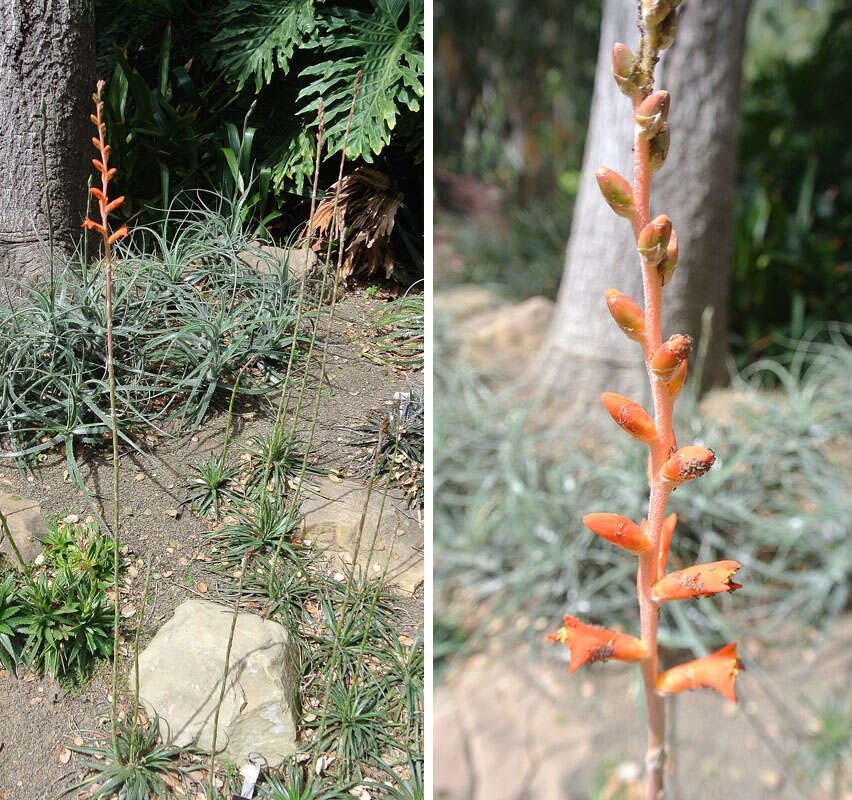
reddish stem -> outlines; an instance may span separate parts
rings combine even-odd
[[[672,400],[665,384],[650,371],[650,360],[661,341],[661,281],[654,264],[642,263],[645,308],[646,334],[642,342],[642,349],[653,397],[656,437],[650,445],[650,493],[647,532],[652,548],[640,555],[637,579],[642,638],[648,648],[649,656],[641,665],[647,711],[648,743],[646,758],[646,800],[660,800],[663,796],[663,772],[665,756],[665,708],[663,699],[655,692],[659,673],[657,633],[659,610],[651,595],[651,588],[659,577],[662,524],[670,491],[659,478],[659,471],[668,456],[668,447],[673,439],[672,422]],[[650,220],[649,197],[651,174],[648,142],[636,135],[634,142],[634,203],[636,212],[632,222],[636,239]],[[643,98],[637,97],[634,101],[634,111]]]

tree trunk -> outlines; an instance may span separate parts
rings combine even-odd
[[[713,325],[702,380],[704,387],[726,381],[728,279],[732,250],[736,139],[745,26],[750,0],[685,0],[678,10],[679,22],[674,44],[663,55],[656,71],[655,87],[671,92],[671,146],[665,163],[651,183],[651,216],[667,213],[678,235],[680,257],[676,272],[663,291],[663,337],[679,331],[699,338],[703,309],[713,307]],[[645,402],[650,395],[639,348],[625,338],[608,313],[603,294],[607,288],[617,288],[642,303],[642,275],[630,224],[610,210],[596,185],[595,170],[602,165],[613,169],[632,183],[632,110],[630,100],[620,93],[611,75],[611,48],[617,40],[638,51],[636,0],[605,0],[589,132],[563,276],[553,322],[537,363],[537,382],[563,395],[567,410],[586,408],[606,389]]]
[[[4,167],[0,185],[0,279],[4,296],[11,279],[32,282],[48,275],[48,223],[41,149],[42,101],[46,110],[45,153],[50,210],[56,247],[66,251],[79,233],[86,206],[86,185],[91,166],[91,96],[95,89],[95,50],[94,5],[91,0],[0,0],[3,34],[0,44],[0,163]]]

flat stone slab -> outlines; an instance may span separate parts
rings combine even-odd
[[[358,548],[360,523],[367,498],[367,487],[360,481],[349,479],[335,481],[327,477],[312,480],[310,488],[306,485],[302,501],[301,537],[325,549],[329,555],[364,571],[372,578],[380,576],[387,566],[386,582],[399,586],[404,592],[413,593],[423,582],[423,530],[413,511],[407,507],[406,500],[401,492],[389,491],[382,511],[383,488],[375,487],[367,504],[367,511]],[[358,549],[357,561],[354,553]]]
[[[312,250],[307,250],[303,247],[287,249],[269,245],[262,245],[255,243],[250,248],[237,254],[237,258],[251,268],[261,273],[280,273],[286,264],[292,277],[300,279],[307,269],[310,276],[318,262],[317,254]]]
[[[47,532],[47,525],[42,513],[40,505],[35,501],[17,494],[0,491],[0,510],[6,518],[11,534],[25,562],[31,562],[42,552],[43,546],[40,540]],[[20,569],[18,561],[1,525],[0,526],[0,561],[10,562]]]
[[[188,599],[178,606],[172,618],[163,625],[139,657],[140,696],[149,714],[159,716],[162,736],[167,742],[180,746],[195,745],[209,752],[212,747],[214,715],[222,685],[225,657],[233,612],[225,607],[202,599]],[[216,748],[221,755],[239,764],[251,753],[260,753],[274,766],[297,749],[297,719],[298,653],[285,628],[276,622],[249,613],[240,613],[237,619],[225,692],[219,715]],[[135,687],[135,676],[132,670],[128,685]]]

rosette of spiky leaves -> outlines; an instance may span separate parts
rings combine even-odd
[[[95,733],[91,735],[92,744],[70,745],[69,749],[82,755],[80,767],[86,774],[85,778],[65,791],[61,796],[84,796],[92,800],[106,800],[117,795],[128,800],[146,800],[150,798],[171,796],[170,783],[187,777],[187,769],[179,763],[182,756],[197,754],[195,748],[181,748],[159,742],[159,720],[155,717],[146,728],[140,721],[132,722],[129,717],[117,722],[115,738]]]
[[[377,334],[373,341],[373,347],[383,361],[396,367],[406,369],[422,369],[424,356],[424,295],[418,294],[404,297],[382,308],[376,315]]]
[[[236,512],[237,522],[223,527],[206,535],[221,563],[216,569],[231,571],[239,565],[247,551],[251,550],[259,560],[263,555],[270,556],[277,551],[283,556],[292,557],[295,553],[292,543],[293,535],[297,528],[299,517],[281,496],[268,492],[264,492],[253,498],[251,502]]]
[[[20,659],[21,653],[22,635],[25,629],[24,608],[24,603],[21,597],[16,578],[14,572],[8,572],[0,583],[0,662],[10,675],[15,675],[15,665]]]
[[[381,685],[374,680],[367,679],[352,686],[341,680],[334,680],[330,688],[325,706],[316,719],[306,723],[306,727],[314,731],[313,747],[319,752],[335,751],[342,762],[349,768],[356,770],[358,763],[383,750],[386,746],[398,744],[393,728],[388,727],[388,699]]]
[[[303,767],[293,761],[288,762],[281,776],[270,774],[261,789],[260,798],[267,800],[349,800],[352,796],[348,786],[324,788],[318,779]]]
[[[72,574],[87,574],[95,584],[108,585],[112,580],[112,544],[110,539],[101,532],[99,527],[92,523],[72,523],[60,522],[49,527],[46,537],[42,540],[45,546],[45,552],[49,565],[58,570],[67,570]]]
[[[367,413],[365,423],[349,429],[349,443],[362,451],[356,458],[356,467],[360,475],[366,478],[373,473],[374,462],[376,476],[389,478],[391,485],[404,489],[411,505],[422,505],[424,480],[423,471],[425,442],[424,437],[425,412],[422,393],[419,387],[414,387],[404,392],[399,392],[387,410],[372,410]]]
[[[78,682],[90,673],[96,659],[108,657],[112,651],[112,634],[113,614],[103,589],[86,574],[74,574],[64,567],[51,582],[44,572],[38,579],[26,584],[21,593],[27,610],[23,620],[26,634],[25,653],[27,660],[34,669],[57,678],[67,678]]]
[[[300,443],[292,435],[285,424],[271,426],[269,430],[255,434],[244,447],[251,459],[251,470],[246,483],[247,490],[256,491],[270,484],[275,493],[281,494],[285,493],[290,482],[298,479],[304,467],[306,474],[322,474],[323,470],[317,464],[305,464],[307,456]]]
[[[389,698],[399,698],[395,710],[395,720],[405,726],[408,734],[405,738],[409,741],[418,741],[422,735],[424,686],[424,648],[422,632],[418,634],[410,646],[404,645],[395,631],[391,631],[387,641],[387,646],[377,655],[385,668],[380,680],[387,684]]]
[[[238,469],[226,467],[220,454],[210,454],[207,460],[203,460],[191,465],[190,470],[193,476],[190,481],[187,501],[199,515],[204,516],[212,507],[214,514],[214,519],[218,522],[220,506],[223,500],[237,501],[241,495],[229,484],[238,473]]]

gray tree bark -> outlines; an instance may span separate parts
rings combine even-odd
[[[11,279],[29,282],[46,277],[48,230],[40,138],[42,122],[42,100],[45,104],[47,122],[45,140],[48,191],[56,247],[66,250],[79,233],[86,206],[86,185],[91,166],[90,140],[94,129],[88,117],[93,110],[91,96],[95,89],[95,48],[94,3],[90,0],[0,0],[3,27],[0,42],[0,162],[3,171],[0,180],[0,283],[8,285]]]
[[[663,291],[663,338],[680,331],[699,339],[702,312],[708,305],[713,307],[713,325],[702,380],[704,387],[726,380],[728,280],[732,249],[736,141],[745,29],[750,0],[685,0],[679,8],[679,25],[673,46],[664,52],[655,72],[655,88],[671,92],[671,145],[665,165],[654,175],[651,187],[651,215],[668,214],[678,235],[680,256],[676,272]],[[650,394],[639,348],[622,334],[608,313],[604,297],[606,288],[617,288],[642,305],[642,275],[630,224],[610,211],[596,183],[595,170],[602,165],[615,170],[633,184],[632,111],[630,100],[620,93],[611,75],[611,46],[619,40],[638,52],[636,0],[605,0],[590,125],[564,272],[552,325],[535,367],[537,383],[563,396],[567,410],[586,408],[603,391],[614,391],[646,403]]]

